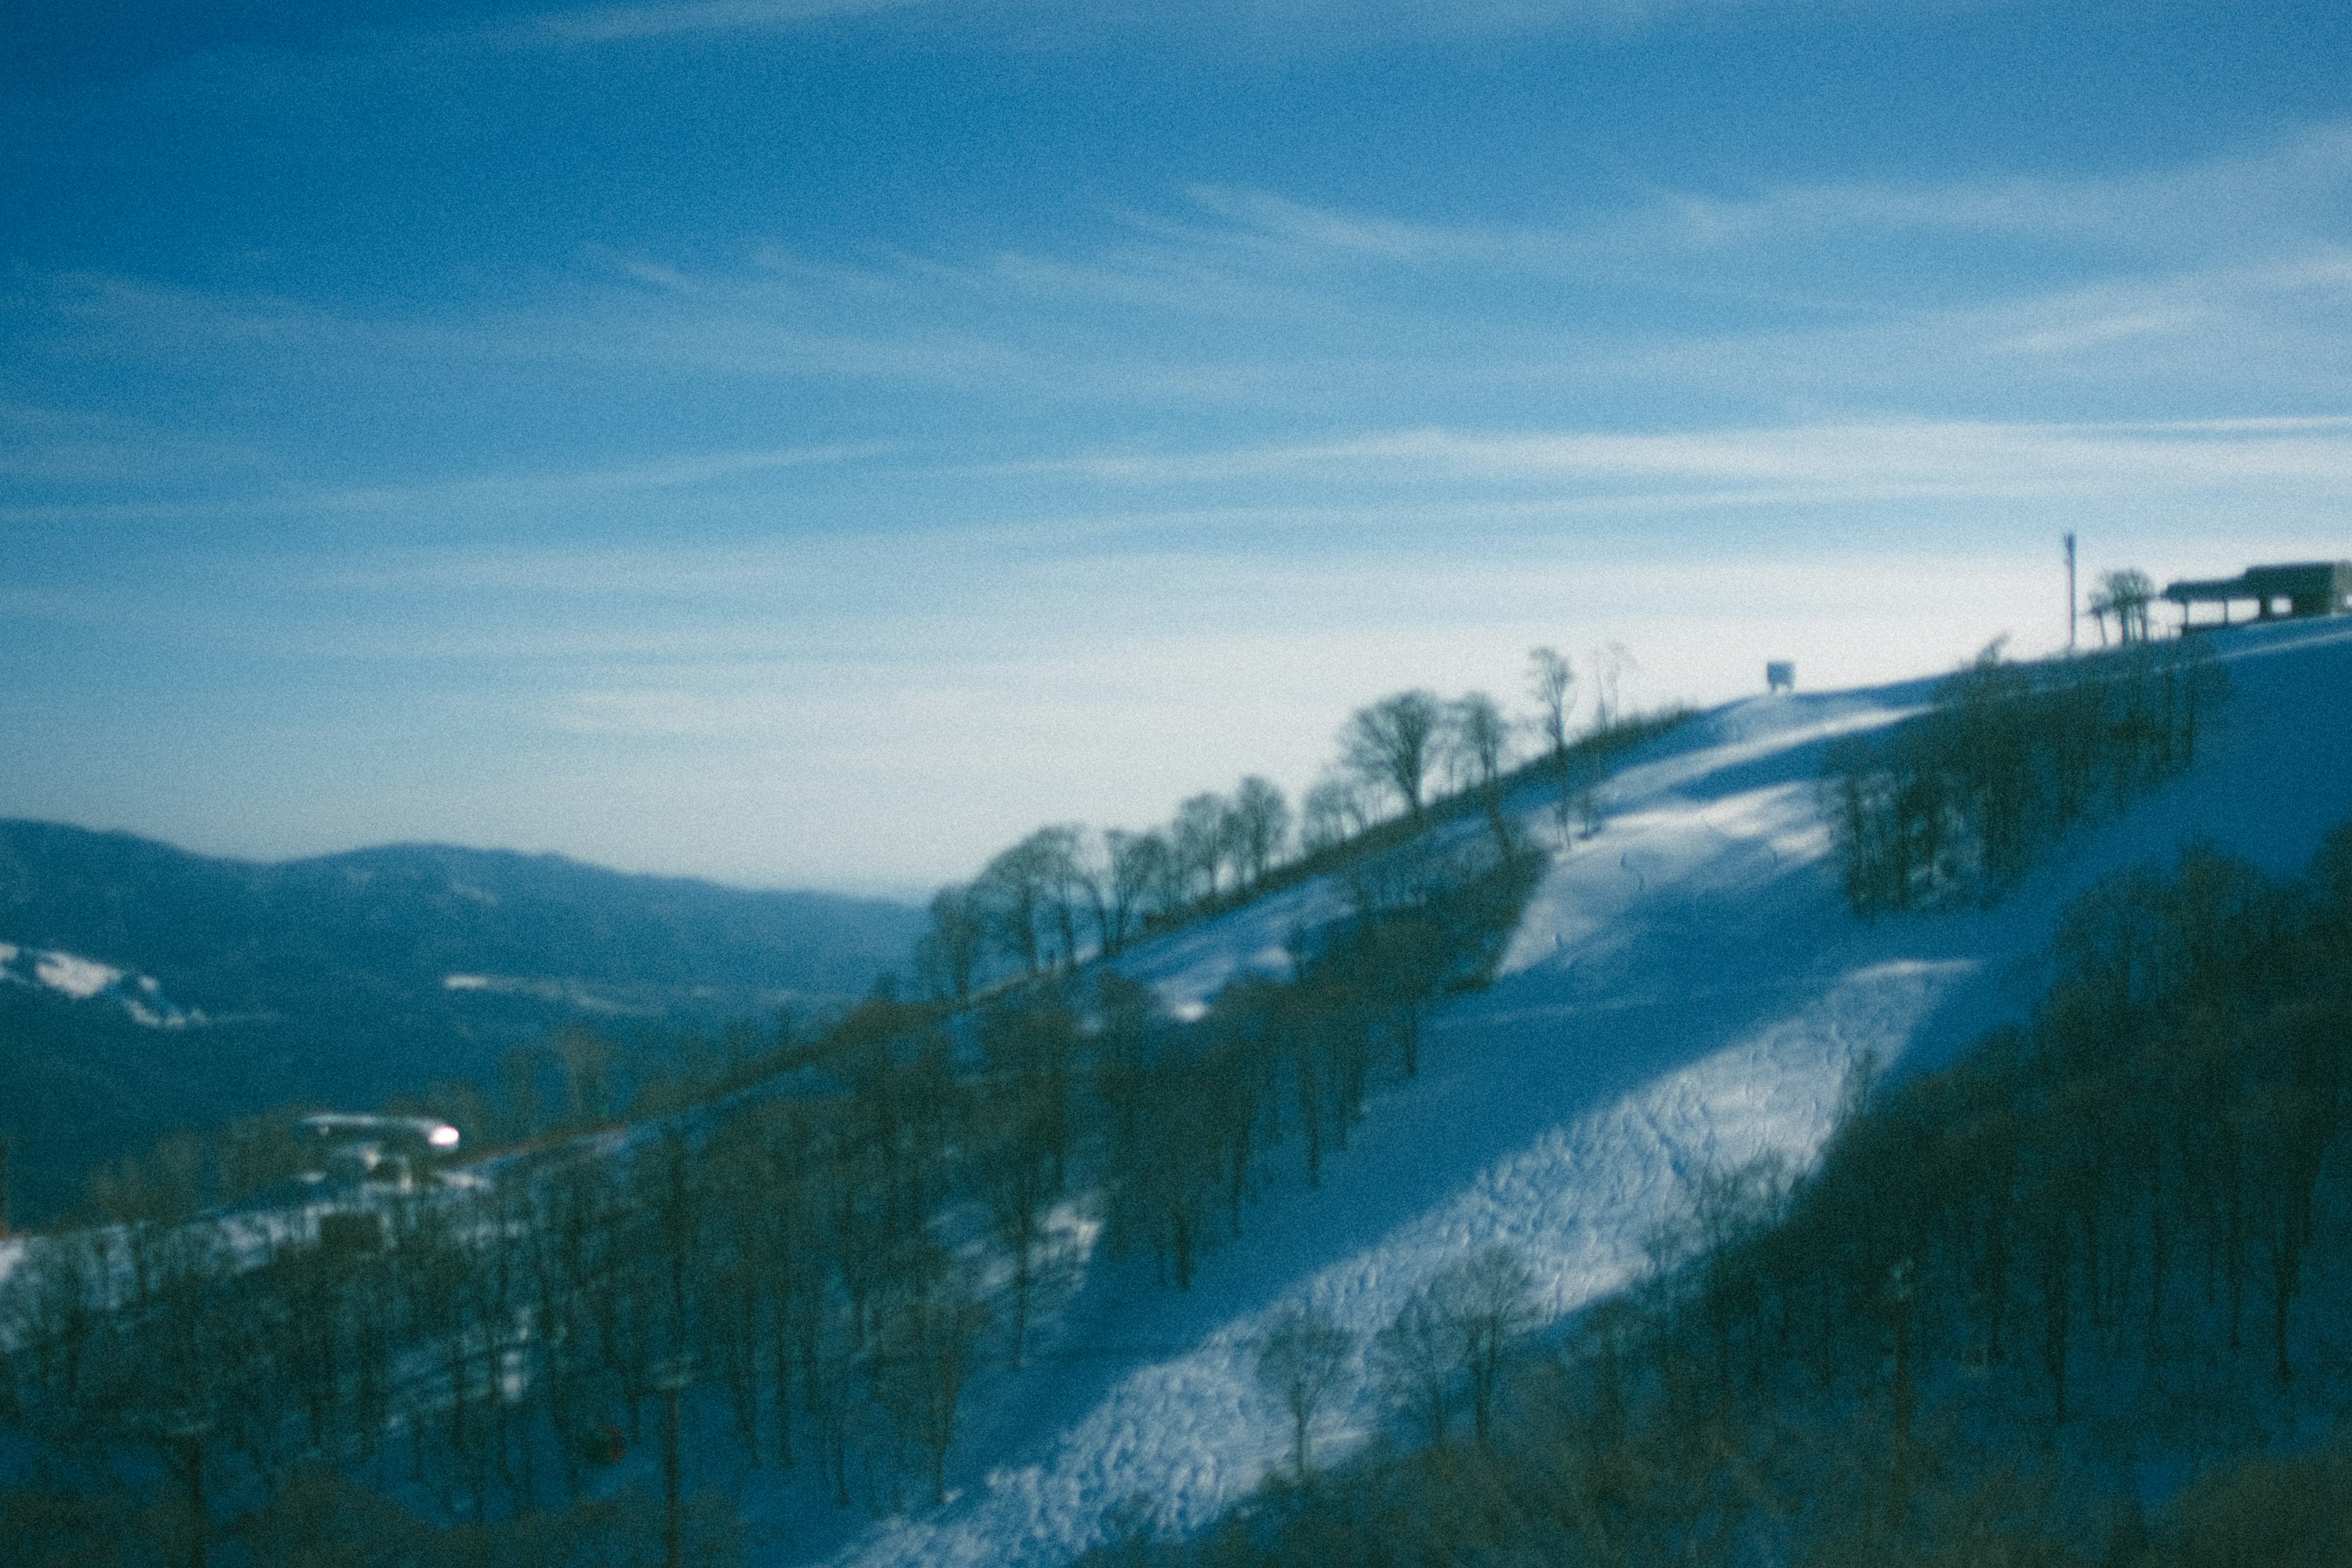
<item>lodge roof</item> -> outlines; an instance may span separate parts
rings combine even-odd
[[[2165,587],[2162,597],[2178,604],[2224,602],[2245,599],[2301,598],[2326,596],[2332,606],[2342,605],[2352,593],[2352,560],[2250,566],[2243,574],[2233,579],[2177,581]]]

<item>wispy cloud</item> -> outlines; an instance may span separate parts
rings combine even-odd
[[[2026,354],[2067,353],[2136,340],[2224,335],[2245,348],[2253,348],[2267,321],[2282,313],[2317,310],[2320,321],[2295,321],[2294,331],[2320,328],[2315,343],[2340,336],[2352,298],[2352,247],[2328,246],[2245,265],[2194,269],[2159,277],[2104,281],[2008,303],[1973,315],[1988,329],[1983,341],[1989,353]]]
[[[406,483],[275,489],[204,500],[112,501],[0,507],[0,522],[197,521],[234,518],[530,511],[602,497],[696,489],[759,480],[789,469],[852,463],[887,455],[897,449],[890,442],[865,442],[827,446],[692,454],[630,465],[513,471]],[[8,458],[0,449],[0,478],[9,477]]]
[[[1579,272],[1616,260],[1651,267],[1664,259],[1840,246],[1860,237],[1954,237],[2098,247],[2123,254],[2190,258],[2238,253],[2338,233],[2352,195],[2352,126],[2322,123],[2266,147],[2120,174],[2064,177],[1992,175],[1941,181],[1871,181],[1785,185],[1757,191],[1634,190],[1618,208],[1536,225],[1438,225],[1306,204],[1266,191],[1203,184],[1188,193],[1196,208],[1226,226],[1141,218],[1172,237],[1287,254],[1296,260],[1344,258],[1412,267],[1475,265]]]
[[[688,4],[616,6],[547,13],[535,19],[535,26],[544,37],[567,43],[593,44],[690,35],[717,35],[797,28],[832,19],[937,4],[937,0],[696,0]]]
[[[235,395],[207,411],[284,402],[295,437],[277,447],[257,426],[131,429],[0,412],[0,521],[19,526],[308,516],[483,519],[693,492],[783,495],[796,471],[884,461],[950,515],[1002,516],[1022,482],[1140,490],[1280,481],[1269,503],[1374,502],[1378,485],[1568,505],[1660,494],[1714,507],[1874,495],[2075,496],[2263,481],[2315,494],[2344,483],[2340,433],[2127,439],[2087,416],[2331,416],[2352,406],[2352,247],[2330,237],[2352,208],[2352,127],[2320,126],[2253,152],[2113,178],[1798,187],[1735,198],[1657,194],[1548,226],[1451,226],[1315,206],[1266,192],[1203,186],[1091,242],[809,256],[768,245],[719,267],[641,249],[583,252],[583,274],[523,299],[372,316],[257,292],[209,291],[98,273],[17,274],[0,300],[0,350],[24,363],[112,364],[126,386],[182,368]],[[366,388],[429,419],[444,392],[495,377],[559,390],[588,410],[677,396],[714,411],[758,407],[761,383],[813,389],[827,426],[878,438],[792,441],[796,416],[741,424],[742,444],[633,462],[566,466],[465,441],[412,479],[303,482],[317,431],[304,389]],[[2074,259],[1943,288],[1923,236],[1952,235]],[[1741,289],[1782,308],[1694,310],[1678,298]],[[993,486],[994,510],[940,489],[969,479]],[[824,528],[830,501],[792,510]]]
[[[1662,434],[1571,433],[1488,434],[1434,428],[1403,430],[1338,441],[1179,456],[1108,456],[1059,460],[1038,468],[1108,482],[1154,486],[1303,476],[1337,482],[1685,489],[1739,485],[1743,494],[1797,493],[1817,500],[1857,500],[1896,495],[2053,495],[2257,484],[2315,487],[2352,496],[2352,416],[2273,420],[2045,425],[1915,421]]]
[[[1307,250],[1393,262],[1422,263],[1491,258],[1541,249],[1548,242],[1539,231],[1519,231],[1476,226],[1452,228],[1314,206],[1264,191],[1195,184],[1187,194],[1203,212],[1231,221],[1243,242],[1286,241]],[[1162,230],[1195,238],[1203,237],[1198,226]]]
[[[533,18],[527,31],[500,33],[507,41],[596,45],[655,38],[787,31],[842,19],[919,7],[955,19],[983,19],[1011,26],[1002,36],[1031,47],[1098,47],[1104,41],[1181,32],[1209,48],[1247,52],[1349,49],[1401,38],[1480,38],[1563,30],[1621,33],[1684,13],[1764,9],[1763,0],[1179,0],[1176,5],[1107,0],[688,0],[684,2],[550,11]],[[1951,13],[2007,0],[1875,0],[1882,9]],[[1842,0],[1779,0],[1779,10],[1819,10]]]
[[[520,301],[373,319],[271,296],[202,291],[90,273],[21,280],[0,333],[30,353],[205,363],[264,382],[275,368],[299,376],[338,358],[446,373],[461,364],[654,366],[678,376],[921,386],[974,401],[1338,407],[1386,385],[1434,396],[1477,388],[1709,386],[1741,397],[1903,406],[1950,370],[2118,382],[2146,395],[2162,384],[2224,384],[2268,353],[2273,374],[2325,388],[2352,266],[2339,237],[2352,205],[2352,126],[2301,131],[2263,150],[2117,177],[1797,186],[1745,195],[1653,191],[1542,226],[1443,225],[1307,204],[1268,191],[1203,185],[1163,211],[1132,212],[1109,241],[810,258],[771,245],[721,267],[647,251],[584,253],[593,271]]]
[[[338,488],[281,501],[285,507],[328,511],[404,510],[436,504],[462,503],[498,508],[532,507],[614,493],[691,489],[772,474],[782,469],[843,463],[882,455],[892,449],[890,443],[869,442],[817,447],[695,454],[627,466],[492,475],[415,485]]]
[[[144,490],[193,480],[247,482],[282,471],[265,448],[248,442],[208,437],[176,429],[156,418],[0,401],[0,482],[25,493],[88,493],[90,489]]]

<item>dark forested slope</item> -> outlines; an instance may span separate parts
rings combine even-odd
[[[441,1078],[487,1077],[509,1046],[570,1020],[590,1019],[619,1031],[693,1027],[763,1014],[786,1002],[858,994],[905,957],[919,917],[901,904],[808,892],[749,892],[696,880],[624,875],[559,857],[401,845],[275,866],[201,857],[140,837],[37,822],[0,821],[0,944],[68,953],[126,972],[127,994],[166,997],[178,1016],[170,1027],[144,1024],[110,994],[84,997],[42,984],[0,984],[0,1132],[14,1139],[17,1219],[50,1214],[71,1195],[80,1172],[171,1127],[200,1126],[289,1100],[368,1104]]]

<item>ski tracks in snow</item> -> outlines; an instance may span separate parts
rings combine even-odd
[[[1700,1178],[1775,1155],[1798,1167],[1810,1163],[1829,1133],[1853,1069],[1866,1056],[1891,1063],[1949,984],[1975,966],[1964,962],[1891,962],[1847,973],[1813,1004],[1633,1093],[1557,1128],[1479,1173],[1465,1190],[1365,1249],[1297,1283],[1266,1310],[1228,1321],[1189,1353],[1131,1372],[1037,1464],[997,1471],[939,1517],[892,1521],[844,1560],[868,1568],[895,1564],[1043,1564],[1065,1562],[1100,1540],[1115,1512],[1179,1532],[1202,1528],[1246,1494],[1278,1462],[1287,1442],[1284,1420],[1255,1391],[1252,1351],[1263,1322],[1286,1306],[1313,1304],[1367,1342],[1418,1287],[1448,1263],[1496,1242],[1515,1247],[1537,1278],[1549,1318],[1557,1319],[1635,1280],[1648,1265],[1654,1241],[1686,1216]],[[1381,1415],[1366,1377],[1318,1425],[1318,1449],[1334,1456],[1373,1428]]]
[[[1825,855],[1801,745],[1824,735],[1886,722],[1888,709],[1852,700],[1814,712],[1717,716],[1667,753],[1612,781],[1608,830],[1596,841],[1562,847],[1486,992],[1432,1017],[1454,1064],[1369,1107],[1365,1135],[1327,1190],[1285,1200],[1297,1213],[1261,1215],[1255,1268],[1289,1284],[1239,1300],[1182,1353],[1132,1367],[1076,1415],[929,1516],[887,1520],[835,1560],[842,1566],[1060,1564],[1104,1539],[1119,1518],[1180,1532],[1204,1527],[1260,1483],[1288,1447],[1285,1418],[1255,1388],[1253,1348],[1269,1316],[1295,1304],[1319,1307],[1359,1339],[1359,1376],[1318,1424],[1317,1450],[1334,1458],[1377,1428],[1383,1416],[1360,1365],[1360,1347],[1437,1271],[1490,1244],[1513,1247],[1535,1276],[1554,1321],[1637,1279],[1691,1209],[1703,1179],[1771,1155],[1801,1169],[1827,1138],[1853,1065],[1866,1053],[1891,1062],[1968,963],[1865,962],[1825,969],[1818,940],[1835,904],[1826,879],[1798,874]],[[1339,912],[1333,889],[1308,883],[1121,961],[1181,1016],[1198,1012],[1233,973],[1278,965],[1285,932]],[[1730,763],[1744,768],[1746,788],[1702,799],[1688,794]],[[1549,804],[1528,795],[1512,807],[1531,826]]]

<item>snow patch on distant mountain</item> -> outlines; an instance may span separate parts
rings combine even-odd
[[[182,1009],[164,994],[159,982],[151,976],[133,973],[85,956],[59,950],[24,948],[15,943],[0,942],[0,983],[49,991],[73,1001],[107,1003],[120,1007],[133,1022],[149,1028],[179,1029],[208,1023],[201,1009]]]
[[[58,952],[43,952],[35,956],[35,974],[39,983],[78,1000],[88,1000],[118,984],[123,977],[121,971],[74,954]]]
[[[657,1017],[665,1011],[659,1005],[626,1003],[593,992],[575,981],[461,973],[446,973],[442,984],[446,992],[526,997],[541,1002],[569,1005],[585,1012],[614,1016]]]

